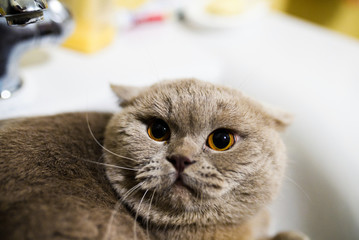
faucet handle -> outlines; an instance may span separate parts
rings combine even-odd
[[[24,0],[10,0],[10,5],[15,11],[22,12],[37,11],[42,10],[47,8],[47,4],[46,0]]]
[[[9,1],[4,0],[0,0],[0,15],[2,15],[6,18],[8,25],[24,25],[36,22],[43,19],[43,10],[47,8],[47,0],[7,0]]]

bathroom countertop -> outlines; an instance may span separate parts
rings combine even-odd
[[[272,229],[299,229],[310,234],[313,239],[356,239],[359,235],[359,208],[357,204],[359,200],[358,176],[359,164],[358,137],[359,107],[359,41],[282,14],[271,12],[265,12],[256,17],[245,21],[235,29],[218,30],[208,29],[199,29],[175,22],[170,22],[142,26],[119,33],[112,45],[92,55],[87,55],[59,47],[49,47],[33,50],[23,57],[21,74],[24,80],[24,87],[11,98],[0,102],[0,119],[16,117],[50,114],[68,111],[118,111],[117,100],[110,90],[109,83],[136,85],[148,85],[159,80],[186,77],[194,77],[239,88],[248,94],[260,100],[268,102],[294,113],[296,120],[285,134],[290,160],[288,175],[279,198],[272,208],[276,219]]]

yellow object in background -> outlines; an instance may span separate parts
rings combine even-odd
[[[141,6],[148,1],[146,0],[116,0],[116,2],[117,6],[131,10],[135,9]]]
[[[114,12],[116,9],[115,4],[113,0],[59,0],[62,2],[69,8],[74,18],[76,26],[74,32],[65,42],[63,46],[84,52],[91,53],[101,49],[111,43],[116,33],[116,26],[114,16]]]
[[[359,39],[359,0],[273,0],[272,8],[297,16],[316,23],[329,28],[351,36],[355,37]]]
[[[207,12],[211,13],[212,14],[226,16],[236,15],[240,14],[243,10],[244,6],[245,5],[244,0],[213,0],[211,1],[210,1],[206,8]]]

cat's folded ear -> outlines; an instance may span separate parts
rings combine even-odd
[[[295,117],[291,114],[268,104],[261,103],[263,113],[269,124],[279,131],[283,131],[293,122],[294,118]]]
[[[124,107],[125,106],[133,99],[146,89],[145,87],[139,87],[120,85],[118,85],[110,84],[112,91],[116,94],[120,101],[120,106]]]
[[[293,122],[294,118],[294,116],[290,113],[289,113],[270,104],[256,100],[246,95],[245,95],[241,92],[240,94],[247,99],[252,106],[263,116],[263,120],[265,121],[268,126],[272,127],[278,131],[283,131]]]

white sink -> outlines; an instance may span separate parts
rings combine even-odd
[[[22,74],[25,83],[23,88],[9,100],[0,101],[0,118],[39,115],[70,111],[118,111],[116,100],[109,87],[109,82],[133,85],[147,85],[164,78],[196,77],[205,80],[224,84],[239,88],[251,96],[281,107],[295,114],[296,120],[284,135],[288,148],[290,159],[287,175],[280,196],[273,206],[274,223],[271,231],[290,229],[301,230],[316,240],[359,239],[359,146],[358,142],[359,130],[359,80],[359,42],[354,40],[286,16],[273,13],[266,13],[261,16],[243,23],[238,29],[222,31],[204,31],[195,30],[170,22],[160,25],[145,26],[120,34],[112,45],[102,51],[92,55],[86,55],[58,47],[36,50],[27,54],[23,60]]]

